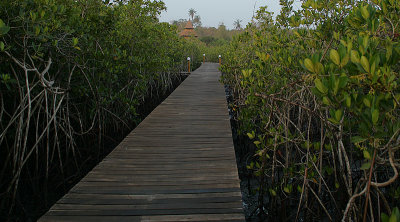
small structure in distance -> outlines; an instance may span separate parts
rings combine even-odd
[[[181,37],[187,38],[194,37],[198,37],[198,36],[195,31],[192,23],[191,20],[188,20],[188,21],[184,29],[184,30],[181,31],[179,35]]]

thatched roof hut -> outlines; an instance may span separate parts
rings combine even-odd
[[[198,36],[195,31],[193,25],[191,21],[189,20],[186,25],[184,29],[179,35],[180,36],[186,38],[194,37],[198,37]]]

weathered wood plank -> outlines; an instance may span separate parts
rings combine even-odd
[[[217,64],[206,63],[192,74],[99,164],[48,211],[39,221],[93,221],[97,222],[106,221],[244,221],[238,175],[224,90],[223,86],[218,81],[220,74],[217,69]]]
[[[205,214],[183,215],[179,215],[147,216],[47,216],[40,221],[49,222],[57,221],[64,222],[74,222],[78,221],[89,222],[138,222],[158,222],[162,221],[167,222],[177,222],[181,221],[196,222],[238,222],[243,221],[243,215],[239,213],[240,214]]]
[[[243,211],[242,207],[238,208],[227,208],[221,209],[215,208],[193,209],[187,209],[189,208],[183,209],[87,209],[81,210],[77,208],[73,210],[52,210],[47,213],[47,215],[52,216],[132,216],[155,215],[170,215],[170,214],[174,215],[197,214],[227,214],[232,213],[236,214],[238,213],[242,213]],[[76,206],[79,207],[79,205]]]

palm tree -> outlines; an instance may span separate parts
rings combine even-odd
[[[234,26],[236,30],[241,30],[242,28],[241,24],[242,20],[238,19],[236,21],[235,19]]]
[[[200,27],[202,24],[201,19],[199,15],[196,15],[192,21],[195,28]]]
[[[192,22],[194,19],[194,17],[197,12],[192,8],[190,10],[189,8],[189,13],[188,13],[191,18]]]

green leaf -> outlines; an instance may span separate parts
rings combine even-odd
[[[314,67],[313,62],[309,59],[308,58],[304,60],[304,65],[307,69],[308,70],[311,72],[314,72]]]
[[[366,49],[361,45],[359,45],[359,50],[362,56],[363,55],[364,55],[366,51]]]
[[[302,188],[299,184],[297,187],[298,192],[301,193],[302,193]]]
[[[3,41],[0,41],[0,50],[3,51],[4,51],[5,45]]]
[[[335,182],[335,188],[338,189],[339,189],[340,185],[338,182]]]
[[[372,111],[372,121],[373,125],[376,125],[377,121],[378,123],[379,115],[379,110],[375,109]]]
[[[368,20],[368,19],[370,15],[367,6],[368,8],[368,5],[364,5],[366,6],[361,7],[361,13],[362,17],[366,20]]]
[[[258,145],[262,143],[259,141],[256,141],[252,142],[256,145]]]
[[[250,139],[254,139],[254,135],[251,133],[247,133],[247,135],[249,138]]]
[[[337,40],[341,39],[340,38],[340,33],[334,31],[333,34],[334,38]]]
[[[368,139],[358,136],[353,136],[355,137],[351,137],[351,142],[355,144],[357,144],[365,141]]]
[[[314,72],[320,74],[324,74],[324,66],[319,62],[317,62],[314,66]]]
[[[340,64],[340,57],[338,51],[334,49],[333,48],[330,52],[330,58],[335,64],[339,66]]]
[[[395,207],[392,211],[391,217],[389,218],[389,222],[399,222],[400,220],[400,212],[398,208],[399,207]]]
[[[371,103],[369,99],[368,98],[364,98],[363,101],[364,105],[370,108],[371,107]]]
[[[329,167],[328,168],[327,166],[326,171],[328,174],[329,175],[331,175],[333,172],[333,168]]]
[[[356,50],[352,50],[351,53],[351,61],[354,63],[360,63],[360,58],[359,54]]]
[[[270,192],[272,196],[276,196],[277,194],[275,190],[273,189],[269,189]]]
[[[326,150],[331,151],[332,149],[332,145],[330,144],[325,144],[324,146]]]
[[[368,48],[369,44],[369,36],[367,35],[365,35],[363,39],[363,46],[365,50]]]
[[[381,215],[381,221],[384,222],[389,222],[389,216],[387,214],[383,213]]]
[[[347,44],[347,51],[348,55],[350,55],[352,48],[353,50],[353,45],[352,41],[348,41],[350,42]]]
[[[328,90],[328,88],[323,84],[321,80],[317,78],[317,79],[314,80],[315,85],[318,90],[323,94],[327,94]]]
[[[335,118],[328,118],[328,120],[334,124],[339,124],[339,120],[338,122]]]
[[[375,66],[376,68],[376,64],[377,63],[373,62],[370,69],[370,73],[374,75],[375,73],[375,68],[376,70]]]
[[[363,155],[365,159],[371,160],[371,156],[369,152],[367,150],[363,150]]]
[[[349,109],[351,106],[351,98],[348,94],[345,98],[346,105]]]
[[[361,64],[364,70],[369,73],[370,71],[370,67],[368,59],[364,56],[362,56],[360,62],[361,60]]]
[[[284,187],[284,192],[289,193],[290,193],[290,189],[288,187]]]
[[[389,60],[391,58],[393,51],[393,46],[390,41],[386,47],[386,60]]]
[[[3,21],[3,20],[0,19],[0,35],[3,35],[7,34],[10,29],[10,27],[6,25]]]
[[[369,162],[367,162],[363,164],[362,165],[360,169],[362,170],[366,170],[370,168],[371,167],[371,163]]]
[[[35,29],[35,34],[37,37],[40,33],[40,27],[36,26]]]
[[[349,55],[346,54],[343,58],[340,64],[340,67],[344,67],[346,64],[347,66],[347,64],[349,61]]]
[[[328,106],[331,105],[331,102],[328,97],[324,96],[323,99],[323,104],[328,105]]]
[[[335,118],[339,123],[341,119],[342,119],[343,111],[342,109],[341,109],[339,109],[335,111]]]
[[[74,37],[72,40],[73,42],[73,46],[76,46],[78,43],[78,39]]]
[[[32,11],[30,11],[30,16],[33,22],[34,21],[35,21],[37,17],[37,14]]]
[[[339,89],[340,83],[340,79],[337,79],[333,78],[336,80],[332,83],[334,83],[333,86],[333,90],[334,88],[333,93],[335,95],[336,95]]]

